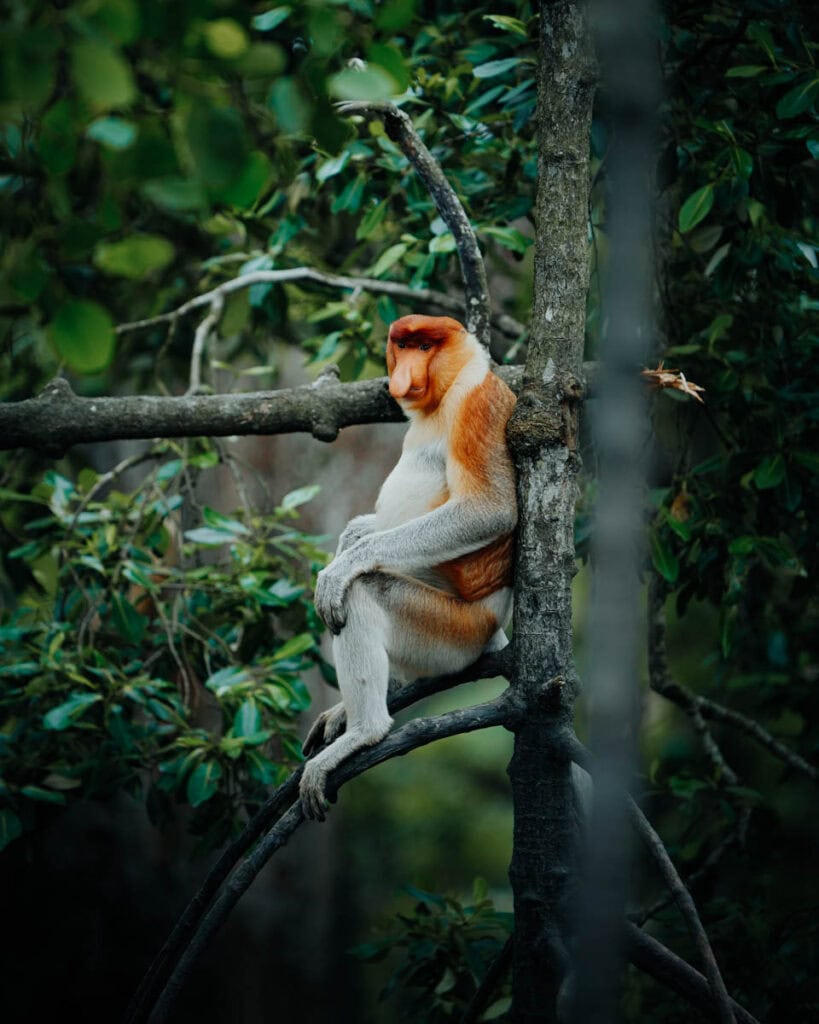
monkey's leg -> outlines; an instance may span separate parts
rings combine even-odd
[[[458,672],[476,659],[497,629],[497,618],[480,602],[468,603],[411,578],[383,571],[360,576],[349,589],[346,624],[334,641],[333,650],[347,721],[347,732],[306,764],[299,791],[306,816],[324,820],[326,776],[343,760],[361,748],[375,744],[386,735],[392,723],[386,705],[389,671],[406,679]],[[307,742],[313,747],[312,731]],[[336,708],[328,713],[335,716]]]
[[[305,766],[300,785],[301,800],[306,816],[323,820],[325,808],[325,790],[327,775],[343,760],[358,749],[375,744],[387,734],[392,723],[386,704],[390,665],[386,647],[387,617],[369,577],[360,577],[349,589],[346,625],[333,640],[333,652],[346,720],[346,732],[325,749],[313,757]],[[337,718],[335,724],[341,727],[341,721]]]

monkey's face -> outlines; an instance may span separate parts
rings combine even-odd
[[[465,334],[463,326],[451,318],[411,315],[394,322],[390,329],[386,354],[390,394],[407,410],[431,412],[438,406],[451,381],[458,350]]]

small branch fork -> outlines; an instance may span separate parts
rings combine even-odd
[[[387,136],[398,145],[425,185],[441,217],[452,233],[460,261],[466,304],[466,326],[488,350],[490,342],[490,328],[492,320],[486,271],[475,234],[463,205],[438,164],[416,131],[409,116],[401,109],[390,103],[372,103],[352,101],[338,104],[339,111],[343,114],[377,118],[383,121]]]
[[[248,823],[242,834],[226,849],[186,909],[145,976],[126,1013],[125,1024],[161,1024],[169,1019],[173,1006],[199,956],[268,860],[305,820],[297,797],[300,767],[273,794]],[[693,902],[654,830],[632,802],[632,820],[650,848],[691,929],[706,965],[707,982],[697,971],[632,925],[629,934],[630,957],[638,966],[659,977],[695,1005],[711,1013],[722,1023],[737,1020],[746,1024],[755,1024],[752,1016],[729,1000]],[[493,701],[432,717],[414,719],[371,748],[356,753],[331,775],[331,799],[342,785],[383,761],[446,737],[500,725],[514,730],[525,712],[514,690],[508,689]],[[390,698],[390,711],[394,713],[432,694],[475,679],[510,675],[512,664],[510,648],[498,653],[486,655],[459,675],[422,680],[395,691]],[[564,737],[570,757],[586,769],[591,765],[590,755],[572,735]]]

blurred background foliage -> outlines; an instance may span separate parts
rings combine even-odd
[[[196,317],[123,331],[118,327],[167,312],[215,284],[258,270],[302,266],[460,292],[454,241],[410,167],[377,120],[361,124],[337,116],[336,99],[398,100],[440,163],[469,211],[486,258],[495,308],[527,321],[530,295],[538,18],[532,5],[400,0],[269,4],[206,0],[67,0],[51,3],[5,1],[0,32],[0,332],[0,398],[28,398],[60,371],[82,395],[185,391]],[[73,963],[59,923],[75,914],[69,873],[60,887],[42,879],[55,831],[72,808],[130,793],[165,837],[189,828],[199,853],[218,846],[299,755],[295,719],[309,701],[301,673],[313,665],[331,682],[310,600],[312,575],[323,561],[325,522],[308,477],[288,493],[246,500],[248,474],[229,441],[78,448],[55,466],[32,452],[1,456],[0,793],[4,870],[21,879],[9,913],[19,932],[13,965],[22,978],[32,973],[26,907],[54,925],[48,960]],[[817,211],[819,207],[816,36],[809,3],[752,0],[736,5],[666,1],[657,18],[666,94],[658,156],[657,260],[658,337],[646,342],[646,365],[661,358],[706,389],[704,407],[669,391],[655,397],[650,501],[651,565],[667,596],[670,668],[676,681],[748,715],[808,760],[817,756],[817,389]],[[329,911],[310,893],[264,940],[276,946],[321,913],[322,953],[309,952],[332,981],[332,1011],[352,1020],[455,1019],[505,935],[510,817],[503,774],[510,738],[492,732],[419,752],[351,786],[323,857],[344,862]],[[646,690],[643,776],[636,785],[683,872],[700,874],[696,892],[732,992],[762,1019],[809,1020],[818,1009],[817,908],[809,852],[816,845],[815,785],[735,731],[713,727],[737,784],[728,781],[680,710]],[[305,284],[257,284],[231,294],[207,353],[206,387],[224,390],[274,386],[294,350],[312,373],[333,360],[345,379],[381,373],[384,326],[406,309],[361,290],[348,295]],[[102,910],[94,926],[126,953],[96,1011],[106,1022],[118,1010],[170,920],[129,904],[130,946]],[[594,121],[588,355],[593,358],[601,325],[597,269],[606,263],[606,156],[616,144],[601,112]],[[592,445],[578,518],[577,651],[582,671],[594,487]],[[640,977],[630,975],[623,1003],[629,1021],[691,1021],[691,1012]],[[278,974],[264,956],[272,1003],[287,1009],[289,987],[323,1020],[308,968],[281,952]],[[230,984],[219,959],[197,981],[202,1006],[233,1020],[213,986]],[[683,954],[694,956],[673,910],[655,913],[649,927]],[[343,950],[362,939],[358,957],[382,962],[361,976]],[[183,862],[192,846],[172,838],[160,858]],[[392,891],[406,882],[421,887],[398,898],[404,917],[391,921]],[[648,906],[659,893],[648,868],[636,894]],[[76,978],[67,982],[90,1021],[87,994]],[[139,866],[139,847],[119,846],[116,855]],[[248,995],[241,1020],[266,1019]],[[522,359],[525,336],[505,352]],[[502,987],[489,1014],[505,1012]],[[168,899],[161,885],[144,902]],[[93,871],[83,899],[95,900]],[[463,701],[460,690],[433,705]]]

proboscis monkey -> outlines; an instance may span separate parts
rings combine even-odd
[[[306,816],[324,820],[325,788],[328,773],[353,752],[382,740],[392,726],[386,703],[389,677],[405,681],[463,670],[485,650],[498,650],[508,643],[502,628],[511,611],[513,534],[517,519],[514,469],[505,443],[505,428],[516,398],[506,385],[491,372],[486,352],[458,321],[448,317],[409,315],[394,322],[389,331],[386,355],[390,392],[410,418],[400,460],[382,485],[374,513],[353,518],[341,535],[334,561],[317,576],[315,609],[334,635],[333,650],[342,702],[319,716],[303,745],[306,755],[330,743],[306,763],[299,791]]]

